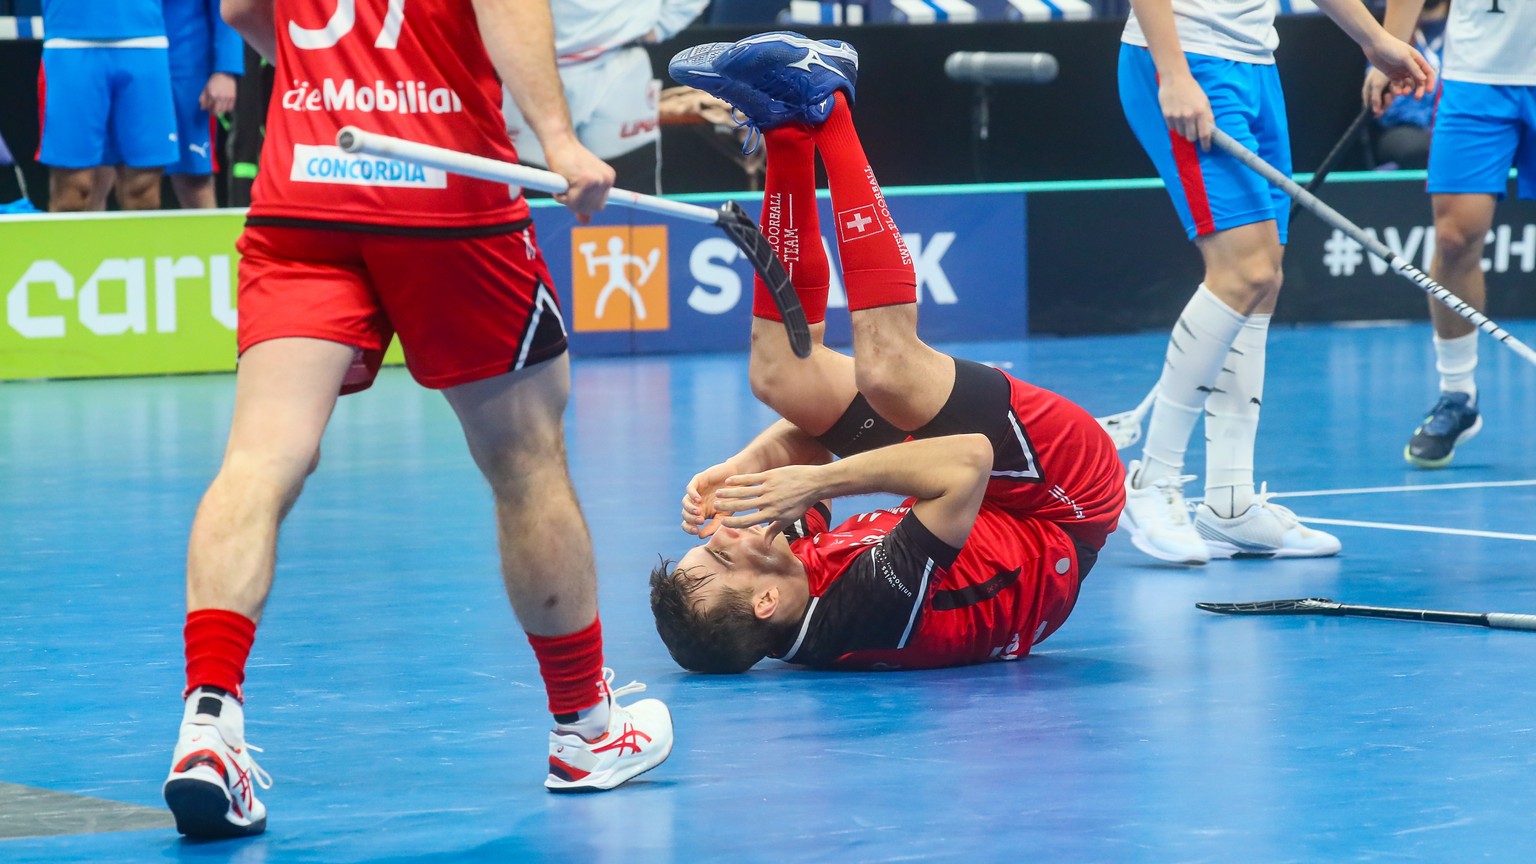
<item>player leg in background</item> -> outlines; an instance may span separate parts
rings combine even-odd
[[[1171,332],[1141,458],[1129,466],[1126,507],[1121,519],[1136,547],[1159,559],[1194,564],[1237,550],[1254,554],[1330,554],[1338,549],[1333,538],[1299,525],[1287,511],[1254,495],[1253,450],[1261,401],[1268,322],[1280,288],[1285,204],[1258,176],[1224,153],[1204,150],[1169,128],[1159,104],[1159,81],[1148,50],[1122,44],[1119,75],[1122,104],[1134,133],[1158,168],[1189,237],[1201,252],[1206,277],[1188,302]],[[1240,142],[1288,168],[1283,105],[1273,67],[1186,54],[1192,74],[1208,96],[1217,125]],[[1203,413],[1209,434],[1207,492],[1211,505],[1200,510],[1200,526],[1191,520],[1181,489],[1192,477],[1182,473],[1189,437]]]
[[[473,458],[494,493],[504,584],[510,601],[538,660],[555,726],[550,738],[550,773],[545,785],[553,791],[591,791],[612,788],[664,761],[671,749],[671,720],[664,703],[650,698],[620,707],[603,668],[603,642],[597,604],[597,584],[591,540],[568,474],[562,417],[570,392],[569,355],[564,354],[518,371],[449,388],[443,392],[459,418]]]
[[[186,708],[164,795],[182,833],[201,838],[243,836],[264,831],[267,810],[255,797],[254,785],[266,785],[265,775],[251,759],[244,737],[242,684],[257,624],[272,584],[279,527],[318,462],[320,440],[355,352],[351,346],[315,339],[286,338],[257,343],[242,354],[237,374],[234,416],[222,466],[199,506],[192,528],[187,561],[187,617],[184,631],[187,666]]]
[[[1429,307],[1439,383],[1439,397],[1404,448],[1404,460],[1419,468],[1442,468],[1451,462],[1457,445],[1473,437],[1482,427],[1475,380],[1479,336],[1476,326],[1431,297]],[[1431,265],[1431,277],[1478,311],[1486,309],[1486,285],[1481,265],[1486,237],[1495,216],[1496,200],[1492,194],[1437,194],[1432,196],[1435,225],[1435,250]]]

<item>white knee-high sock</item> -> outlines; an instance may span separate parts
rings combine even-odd
[[[1162,477],[1179,474],[1182,470],[1189,437],[1227,356],[1229,348],[1243,326],[1245,318],[1214,295],[1202,283],[1184,309],[1171,334],[1144,445],[1142,468],[1132,480],[1134,488],[1141,488]]]
[[[1477,364],[1478,332],[1474,331],[1464,336],[1444,340],[1437,335],[1433,339],[1436,355],[1436,369],[1440,376],[1440,391],[1445,392],[1460,392],[1470,394],[1475,405],[1477,392],[1475,381],[1475,371]]]
[[[1246,511],[1254,501],[1254,449],[1262,401],[1267,335],[1271,318],[1270,314],[1255,314],[1248,318],[1232,345],[1215,387],[1206,404],[1207,461],[1205,502],[1221,517],[1232,518]]]

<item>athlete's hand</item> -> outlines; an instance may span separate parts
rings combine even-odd
[[[697,474],[688,482],[682,501],[682,528],[686,533],[703,538],[711,537],[721,518],[715,510],[714,501],[717,490],[732,476],[738,472],[738,468],[727,461],[713,466]]]
[[[615,179],[614,169],[597,157],[583,145],[572,139],[553,148],[546,147],[546,155],[550,169],[564,177],[569,185],[568,191],[554,197],[576,214],[578,222],[584,225],[590,223],[592,215],[603,209]]]
[[[1390,82],[1382,72],[1373,66],[1367,70],[1362,87],[1362,105],[1371,109],[1375,116],[1381,116],[1395,97]]]
[[[1209,151],[1215,123],[1213,112],[1206,94],[1192,76],[1185,74],[1167,76],[1159,88],[1158,100],[1164,117],[1169,129],[1191,142],[1198,142],[1203,150]]]
[[[809,465],[791,465],[762,472],[729,477],[715,495],[715,510],[723,516],[719,524],[734,528],[745,528],[768,522],[767,539],[771,540],[825,497],[820,482],[825,466]]]
[[[1392,93],[1396,95],[1411,95],[1415,98],[1420,98],[1427,92],[1431,92],[1434,84],[1434,71],[1422,55],[1413,47],[1381,30],[1378,39],[1361,47],[1373,68],[1366,78],[1366,86],[1370,87],[1371,75],[1380,75],[1387,79]],[[1379,103],[1378,115],[1385,108],[1389,99]]]
[[[237,79],[228,73],[214,72],[208,79],[199,97],[199,108],[215,115],[227,114],[234,109],[237,90]]]

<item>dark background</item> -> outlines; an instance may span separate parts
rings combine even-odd
[[[807,28],[807,36],[851,40],[860,51],[862,73],[855,112],[872,162],[885,185],[1143,177],[1154,171],[1124,122],[1117,93],[1116,68],[1122,20],[1080,22],[990,23],[971,25],[876,25],[848,28]],[[1321,16],[1282,16],[1277,23],[1281,38],[1278,61],[1290,109],[1291,134],[1297,170],[1310,170],[1319,162],[1358,111],[1358,89],[1365,64],[1359,51],[1337,27]],[[992,87],[990,144],[973,159],[972,117],[975,87],[949,81],[942,72],[943,59],[957,50],[1045,51],[1056,55],[1062,72],[1052,84]],[[29,161],[37,146],[38,109],[35,84],[42,45],[35,41],[0,41],[0,130],[26,171],[36,205],[46,208],[46,171]],[[740,190],[747,185],[741,170],[694,130],[670,127],[663,135],[663,189],[670,193]],[[732,41],[765,28],[753,27],[695,27],[652,50],[654,65],[665,83],[665,61],[682,48],[709,41]],[[248,110],[237,120],[236,129],[259,129],[261,119],[256,100],[245,99]],[[14,178],[0,171],[0,201],[17,197]],[[1338,168],[1362,167],[1361,154],[1350,152]]]

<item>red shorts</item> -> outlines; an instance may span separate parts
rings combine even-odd
[[[566,351],[566,330],[547,266],[534,240],[533,227],[494,236],[449,238],[392,235],[315,227],[248,225],[239,240],[238,343],[240,353],[261,342],[282,337],[313,337],[354,346],[360,353],[342,388],[344,394],[370,387],[393,336],[398,333],[411,375],[425,387],[440,389],[488,378],[549,360]]]
[[[1125,501],[1125,472],[1118,453],[1107,433],[1085,409],[1057,394],[1010,376],[1010,414],[1019,422],[1008,426],[1018,431],[1019,453],[1011,454],[1011,464],[996,464],[984,500],[1001,509],[1055,523],[1082,547],[1097,552],[1115,529]],[[1000,447],[996,453],[1000,461],[1005,456]]]

